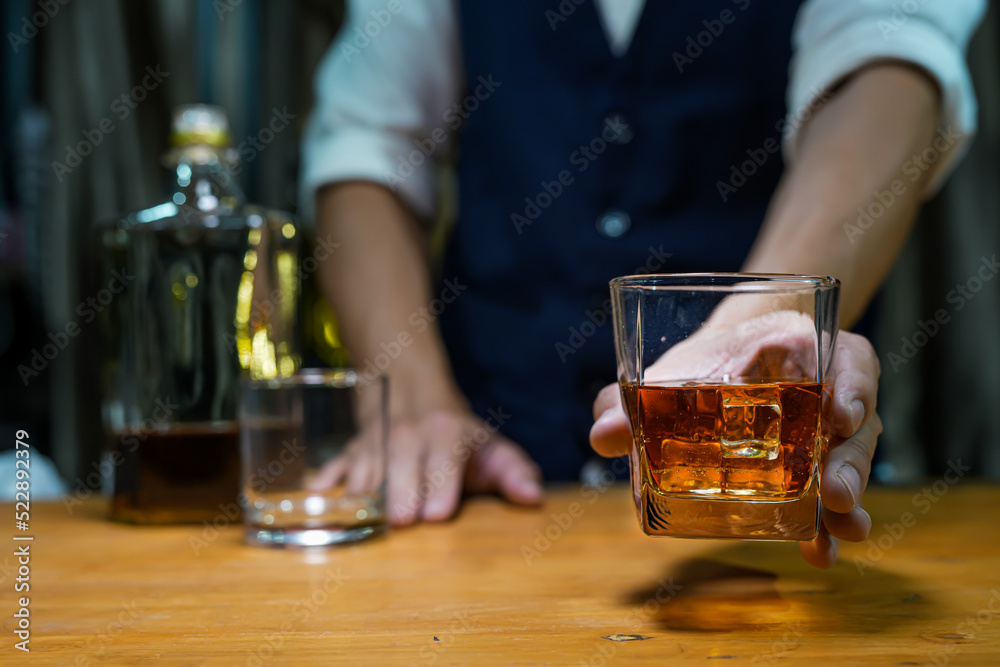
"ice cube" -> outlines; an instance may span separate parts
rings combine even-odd
[[[722,392],[722,455],[728,458],[765,458],[771,460],[777,458],[780,447],[780,433],[781,411],[778,386],[772,385],[747,385],[738,387],[727,387]]]

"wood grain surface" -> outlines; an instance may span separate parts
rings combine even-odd
[[[1000,665],[1000,488],[961,481],[951,486],[942,481],[925,489],[871,490],[865,498],[875,525],[870,544],[841,544],[841,562],[831,570],[816,570],[802,562],[795,544],[686,540],[646,537],[640,533],[626,486],[551,489],[544,509],[516,509],[492,498],[471,499],[454,522],[393,531],[388,537],[353,546],[317,551],[263,549],[243,545],[241,528],[220,517],[219,526],[137,527],[105,521],[103,502],[89,500],[69,512],[62,503],[34,503],[31,508],[30,655],[14,649],[17,561],[11,546],[0,557],[4,636],[0,660],[5,665],[219,664],[256,666],[267,665],[633,664]],[[8,544],[14,546],[13,505],[6,505],[0,515],[10,517]]]

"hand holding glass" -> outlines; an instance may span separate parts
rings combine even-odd
[[[633,491],[642,528],[651,535],[809,541],[817,537],[820,524],[819,480],[822,462],[831,434],[831,376],[836,337],[839,282],[829,278],[783,275],[729,274],[682,274],[623,277],[611,281],[620,388],[633,435],[631,462]]]

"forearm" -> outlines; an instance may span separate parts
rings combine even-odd
[[[787,169],[766,216],[764,226],[743,268],[750,272],[779,272],[830,275],[842,279],[841,322],[849,328],[860,316],[889,271],[910,230],[933,168],[923,169],[911,160],[931,145],[939,120],[937,87],[922,73],[905,65],[886,63],[867,68],[853,75],[801,130],[796,161]],[[859,208],[869,216],[859,221]]]
[[[323,237],[340,244],[339,252],[329,261],[322,263],[319,274],[323,290],[337,314],[345,343],[360,371],[370,360],[376,367],[385,365],[384,358],[389,356],[390,366],[382,369],[391,375],[391,410],[395,416],[407,417],[434,409],[452,409],[462,407],[463,401],[455,385],[445,351],[435,324],[424,319],[416,327],[412,321],[432,300],[430,275],[425,236],[417,219],[384,187],[369,182],[345,182],[322,188],[317,195],[317,231]]]

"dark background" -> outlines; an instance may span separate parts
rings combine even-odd
[[[234,145],[266,126],[275,109],[296,115],[293,123],[245,165],[240,178],[250,200],[295,212],[300,132],[312,104],[312,72],[343,18],[342,0],[70,0],[4,0],[0,22],[4,40],[0,52],[0,352],[0,449],[11,447],[15,428],[28,428],[35,448],[52,456],[66,481],[85,475],[101,454],[97,327],[85,325],[40,375],[24,383],[16,370],[70,321],[79,321],[75,307],[88,296],[94,260],[90,225],[157,202],[168,174],[159,164],[167,145],[171,111],[176,105],[198,102],[222,105],[228,113]],[[944,190],[929,202],[876,307],[874,340],[884,367],[879,406],[886,426],[876,478],[887,483],[905,483],[936,473],[958,458],[982,475],[1000,479],[1000,277],[989,282],[959,311],[946,298],[951,289],[975,275],[982,261],[1000,251],[1000,20],[995,3],[970,47],[970,63],[980,102],[980,131],[977,141]],[[307,284],[302,315],[308,353],[313,362],[335,363],[341,353],[322,326],[330,314],[313,287]],[[890,358],[941,308],[949,309],[950,320],[903,364]],[[69,164],[66,150],[89,134],[101,140],[68,174],[54,163]],[[149,78],[147,68],[166,74],[130,108],[116,101]],[[113,123],[113,132],[94,134],[103,121]]]

